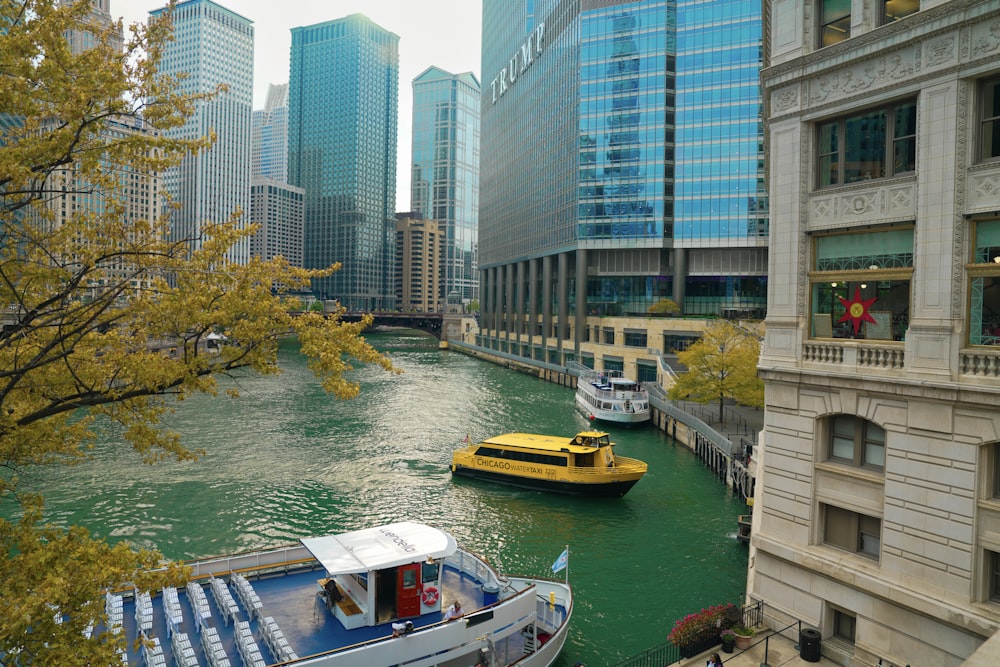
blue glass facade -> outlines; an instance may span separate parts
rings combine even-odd
[[[622,0],[484,0],[480,259],[486,339],[496,339],[501,350],[524,334],[566,340],[570,318],[575,322],[575,345],[580,346],[587,316],[644,316],[661,297],[673,298],[686,314],[727,315],[731,313],[762,315],[766,293],[767,247],[767,203],[764,186],[762,109],[758,80],[761,61],[761,10],[760,1]]]
[[[677,0],[677,145],[675,179],[675,239],[680,247],[726,247],[751,245],[767,238],[767,201],[764,181],[762,111],[759,77],[761,61],[762,27],[760,0],[717,0],[710,2]]]
[[[479,113],[481,90],[479,81],[471,72],[452,74],[431,66],[413,81],[413,100],[411,210],[437,222],[443,236],[439,302],[443,304],[448,295],[456,292],[465,302],[479,298],[477,257],[479,188],[479,150],[480,132]]]
[[[324,268],[340,261],[342,268],[331,277],[313,282],[314,293],[321,299],[337,299],[347,309],[364,311],[394,309],[395,179],[397,144],[399,56],[398,36],[381,28],[362,15],[356,14],[334,21],[292,29],[289,94],[288,182],[305,189],[304,263],[307,268]]]
[[[580,144],[578,204],[578,235],[582,245],[589,239],[611,240],[615,246],[632,247],[642,240],[653,241],[648,247],[662,247],[662,239],[670,233],[671,195],[666,189],[667,158],[673,155],[673,115],[674,15],[672,3],[665,2],[635,2],[586,11],[581,18],[580,73]]]

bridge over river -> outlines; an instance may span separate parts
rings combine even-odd
[[[444,315],[440,312],[428,313],[388,311],[375,311],[370,314],[374,316],[373,326],[397,327],[422,330],[441,340]],[[349,322],[358,322],[366,313],[360,312],[346,312],[341,315],[341,320]]]

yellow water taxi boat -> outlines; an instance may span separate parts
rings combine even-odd
[[[518,433],[503,434],[463,448],[454,452],[451,467],[453,475],[496,482],[519,487],[575,495],[620,497],[626,494],[647,471],[647,464],[638,460],[616,455],[608,433],[599,431],[586,431],[571,437]]]

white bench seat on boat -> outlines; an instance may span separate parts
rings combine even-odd
[[[201,632],[203,628],[207,627],[208,620],[211,616],[211,610],[207,598],[201,585],[191,580],[187,585],[186,589],[188,595],[188,599],[193,611],[196,630]]]
[[[214,577],[210,577],[210,587],[212,591],[214,599],[222,614],[224,622],[228,626],[230,621],[234,620],[239,611],[239,609],[225,581]]]
[[[247,612],[248,618],[257,618],[259,621],[262,616],[262,603],[258,595],[248,580],[238,573],[231,574],[231,581],[236,591],[237,595]]]
[[[196,653],[187,634],[183,632],[175,632],[172,637],[172,650],[176,666],[179,667],[199,667],[199,664]]]
[[[148,592],[143,592],[136,590],[134,594],[135,596],[135,621],[138,629],[143,633],[147,634],[151,632],[153,623],[153,611],[151,598]]]
[[[202,645],[209,667],[231,667],[230,661],[221,640],[217,630],[209,626],[203,629],[202,634]]]
[[[278,625],[272,617],[269,616],[262,619],[258,625],[258,629],[262,639],[273,656],[279,661],[284,661],[297,660],[298,656],[292,648]]]
[[[167,625],[167,634],[169,638],[179,629],[183,621],[183,616],[178,594],[177,589],[173,587],[166,587],[162,589],[162,601],[164,613]]]
[[[264,661],[257,643],[254,638],[248,621],[236,621],[234,635],[236,646],[245,667],[267,667]]]

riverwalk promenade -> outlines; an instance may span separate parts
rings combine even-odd
[[[731,654],[723,653],[718,647],[697,656],[685,659],[675,664],[679,667],[703,667],[712,653],[719,652],[725,667],[808,667],[812,666],[831,667],[838,664],[826,658],[820,657],[818,662],[807,660],[801,657],[798,642],[782,635],[765,630],[757,634],[751,647],[742,651],[736,650]]]

